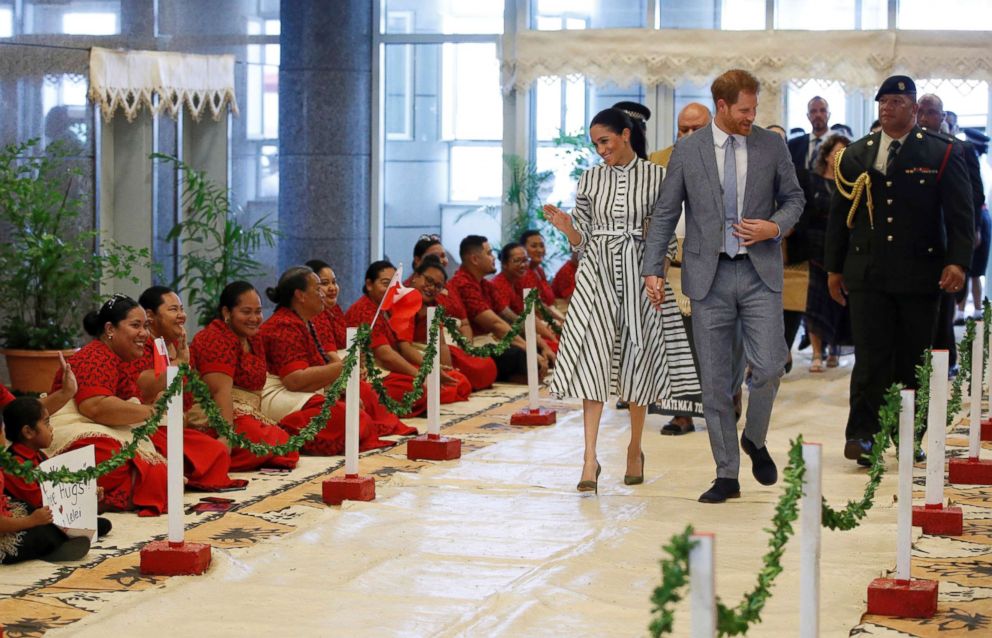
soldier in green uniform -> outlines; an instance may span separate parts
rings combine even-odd
[[[849,303],[856,358],[851,380],[849,417],[846,429],[845,457],[865,465],[873,436],[879,430],[878,413],[885,390],[895,381],[915,388],[915,368],[934,336],[940,291],[955,293],[962,289],[973,249],[974,227],[969,180],[963,160],[947,136],[916,127],[916,86],[908,76],[887,77],[876,95],[882,129],[853,143],[837,159],[835,177],[838,188],[834,195],[828,222],[825,262],[831,296],[840,304]]]

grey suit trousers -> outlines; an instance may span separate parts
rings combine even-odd
[[[772,291],[762,280],[748,259],[733,261],[721,259],[711,288],[703,299],[691,301],[694,341],[699,359],[705,418],[718,478],[738,479],[740,452],[733,402],[735,376],[735,342],[742,337],[745,357],[752,368],[744,435],[760,449],[765,443],[772,408],[788,354],[782,335],[784,331],[781,293]]]

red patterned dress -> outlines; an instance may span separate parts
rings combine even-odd
[[[522,279],[522,288],[529,288],[538,287],[540,291],[539,294],[541,301],[548,306],[553,306],[555,299],[555,294],[541,265],[532,264],[525,275]]]
[[[11,402],[16,398],[3,384],[0,384],[0,412]]]
[[[346,337],[347,323],[345,319],[344,312],[339,305],[335,304],[329,308],[325,308],[325,310],[312,321],[316,324],[317,322],[326,323],[325,329],[330,330],[330,334],[337,349],[341,350],[346,348]]]
[[[575,259],[569,259],[557,272],[552,282],[552,289],[556,298],[566,299],[570,299],[575,290],[578,261]]]
[[[167,505],[167,466],[162,457],[150,446],[140,446],[134,457],[119,467],[97,479],[97,484],[104,489],[104,505],[108,510],[119,511],[137,510],[140,516],[154,516],[165,512]],[[138,389],[133,376],[127,373],[127,364],[100,340],[95,339],[66,359],[76,375],[78,388],[73,400],[76,406],[93,397],[112,396],[125,400],[138,397]],[[47,451],[50,456],[94,444],[96,464],[102,463],[121,450],[122,442],[132,438],[126,428],[97,425],[93,426],[82,423],[59,433],[59,426],[54,426],[55,440]],[[60,369],[56,374],[51,391],[61,389],[62,373]]]
[[[448,348],[450,353],[453,367],[465,376],[469,382],[473,391],[481,390],[491,387],[496,379],[498,371],[495,361],[488,357],[478,357],[470,355],[457,346],[449,344]],[[446,294],[438,294],[435,298],[437,305],[443,308],[448,316],[464,321],[468,321],[464,308],[456,293],[450,291]],[[415,340],[420,343],[426,342],[427,336],[427,325],[426,316],[422,317],[419,314],[416,318],[414,333]]]
[[[289,434],[262,414],[260,407],[262,390],[266,379],[266,365],[264,345],[260,335],[247,339],[247,350],[240,339],[225,322],[215,319],[195,336],[190,346],[192,361],[199,375],[220,374],[232,378],[233,428],[253,442],[280,445],[288,442]],[[290,452],[281,456],[270,454],[259,457],[245,448],[235,447],[230,450],[231,466],[232,471],[247,471],[265,467],[293,469],[299,461],[299,452]]]
[[[330,332],[318,338],[316,327],[313,323],[305,321],[290,308],[278,308],[262,325],[260,333],[263,341],[268,373],[283,377],[297,370],[326,365],[329,359],[327,353],[339,349]],[[392,442],[379,440],[379,436],[416,434],[418,430],[407,426],[383,407],[370,385],[363,382],[360,386],[360,399],[362,403],[359,419],[360,450],[365,450],[392,446]],[[338,455],[344,452],[345,402],[342,398],[334,404],[326,427],[320,431],[316,438],[304,446],[303,453],[318,455]],[[323,394],[315,394],[302,409],[284,418],[279,424],[295,433],[304,428],[312,417],[319,413],[324,400]]]
[[[491,281],[485,279],[477,280],[462,267],[455,274],[448,282],[448,289],[456,293],[463,303],[467,316],[472,323],[473,332],[477,335],[488,334],[487,330],[483,329],[476,321],[477,316],[487,310],[491,310],[498,315],[507,307],[508,303],[500,294]]]
[[[371,324],[376,313],[377,305],[368,295],[363,295],[345,312],[345,318],[349,327],[355,327],[365,324]],[[388,322],[388,312],[383,312],[376,321],[372,331],[370,347],[374,350],[383,346],[388,346],[398,351],[399,339]],[[414,376],[397,372],[388,372],[383,379],[383,383],[390,397],[398,401],[402,400],[404,395],[413,390]],[[451,374],[460,382],[456,385],[442,385],[440,403],[445,404],[466,400],[471,392],[471,383],[459,372],[455,369]],[[407,417],[414,417],[425,413],[427,408],[427,396],[425,391],[412,408]]]
[[[231,458],[226,445],[221,441],[207,433],[190,427],[183,427],[183,447],[184,475],[187,480],[186,487],[191,490],[210,491],[233,487],[242,487],[248,483],[243,479],[233,479],[227,474],[231,469]],[[153,351],[154,347],[154,339],[150,337],[146,343],[143,357],[128,363],[128,370],[133,376],[136,384],[139,376],[145,371],[154,369]],[[168,458],[168,428],[163,424],[150,439],[158,452]],[[194,403],[191,395],[183,393],[183,412],[188,412]]]
[[[6,482],[3,490],[13,498],[28,504],[33,510],[44,505],[40,485],[35,482],[29,482],[18,476],[4,472],[1,479]],[[31,448],[21,443],[14,443],[7,449],[19,464],[30,460],[36,468],[49,457],[42,452]]]
[[[518,315],[522,314],[524,309],[524,290],[535,286],[535,277],[531,271],[513,282],[502,272],[490,280],[496,290],[500,300],[510,307],[512,311]],[[558,340],[545,337],[541,337],[554,352],[558,352]]]

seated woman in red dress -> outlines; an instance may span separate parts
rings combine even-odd
[[[337,350],[342,350],[346,348],[346,336],[347,326],[344,316],[344,312],[337,303],[340,290],[335,274],[330,265],[319,259],[309,260],[305,265],[309,267],[317,274],[320,281],[320,290],[323,296],[324,311],[312,320],[319,335],[326,331],[326,335],[320,338],[331,337]]]
[[[523,246],[515,242],[510,242],[503,247],[500,253],[501,267],[501,272],[490,280],[516,319],[524,310],[524,291],[533,278],[527,276],[529,272],[527,254]],[[538,315],[536,319],[536,326],[538,335],[553,352],[558,353],[558,341],[556,336],[545,321]]]
[[[196,334],[190,346],[194,366],[210,389],[213,399],[225,420],[233,425],[235,430],[253,442],[280,446],[288,441],[290,435],[261,412],[261,395],[266,379],[266,363],[264,345],[259,330],[262,323],[262,308],[260,296],[250,283],[238,281],[227,285],[221,294],[218,317]],[[299,452],[289,452],[284,455],[256,455],[244,448],[234,447],[230,452],[232,471],[247,471],[264,467],[294,469],[299,461]]]
[[[552,289],[557,299],[561,299],[568,301],[574,292],[576,284],[576,277],[578,265],[578,253],[573,251],[568,261],[559,268],[552,281]]]
[[[128,373],[126,364],[142,357],[148,336],[145,312],[136,301],[123,295],[114,295],[96,312],[89,313],[84,320],[84,329],[95,338],[67,359],[77,379],[78,388],[72,400],[52,416],[53,442],[45,452],[50,456],[91,445],[95,446],[95,459],[98,464],[120,451],[122,444],[132,441],[131,428],[146,421],[154,412],[153,406],[140,403],[134,376]],[[105,509],[119,511],[136,510],[140,516],[155,516],[167,511],[167,467],[164,458],[148,440],[140,442],[133,458],[97,480],[98,486],[103,488]],[[53,383],[52,393],[62,388],[63,371],[59,370]]]
[[[266,290],[267,297],[277,305],[276,311],[262,324],[261,331],[269,376],[263,394],[262,413],[295,433],[304,428],[312,417],[320,411],[325,397],[319,392],[336,380],[342,372],[343,362],[336,352],[337,345],[319,336],[312,320],[324,311],[318,276],[308,267],[294,267],[283,273],[276,287]],[[416,434],[417,430],[407,426],[382,406],[371,387],[363,383],[361,387],[360,446],[362,450],[391,446],[392,442],[379,440],[379,436]],[[306,454],[331,455],[344,453],[345,402],[340,398],[334,405],[326,427],[302,449]]]
[[[129,370],[135,377],[143,402],[153,403],[157,395],[166,389],[166,375],[154,373],[154,340],[161,337],[165,341],[170,361],[175,365],[191,362],[185,326],[186,316],[181,299],[172,289],[164,286],[154,286],[145,290],[139,298],[139,303],[145,310],[149,320],[148,327],[150,335],[146,342],[143,357],[130,363]],[[248,481],[230,478],[227,473],[231,468],[231,460],[226,444],[206,432],[187,426],[183,431],[184,475],[189,489],[207,491],[244,486]],[[168,439],[166,427],[160,427],[150,440],[162,456],[168,456]],[[188,413],[193,404],[192,397],[184,393],[184,412]]]
[[[416,318],[414,338],[417,343],[425,343],[427,339],[427,306],[442,306],[447,315],[460,321],[459,330],[464,334],[464,327],[468,329],[467,337],[471,338],[471,328],[463,306],[452,303],[457,298],[450,294],[442,294],[448,277],[439,259],[429,255],[421,261],[410,281],[410,285],[421,293],[424,304]],[[498,371],[495,361],[489,357],[477,357],[470,355],[455,345],[448,345],[452,366],[468,379],[473,391],[491,387],[496,379]]]
[[[414,379],[423,363],[423,354],[408,341],[400,339],[389,323],[389,313],[385,311],[379,315],[372,328],[371,346],[380,367],[388,372],[383,381],[389,396],[396,400],[401,400],[405,394],[412,391]],[[346,311],[345,318],[349,327],[357,327],[363,324],[372,324],[379,306],[397,269],[389,261],[374,261],[367,270],[364,287],[365,294]],[[450,403],[466,400],[471,392],[471,383],[455,369],[441,370],[441,403]],[[427,400],[426,391],[413,406],[408,416],[416,416],[426,412]],[[447,345],[441,342],[442,365],[450,366],[450,355],[447,351]]]

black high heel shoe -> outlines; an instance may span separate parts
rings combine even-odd
[[[624,485],[638,485],[644,483],[644,469],[645,459],[643,451],[641,454],[642,470],[640,475],[624,475]]]
[[[581,480],[577,485],[577,491],[584,492],[592,491],[598,495],[598,479],[601,472],[601,466],[597,461],[596,480]]]

